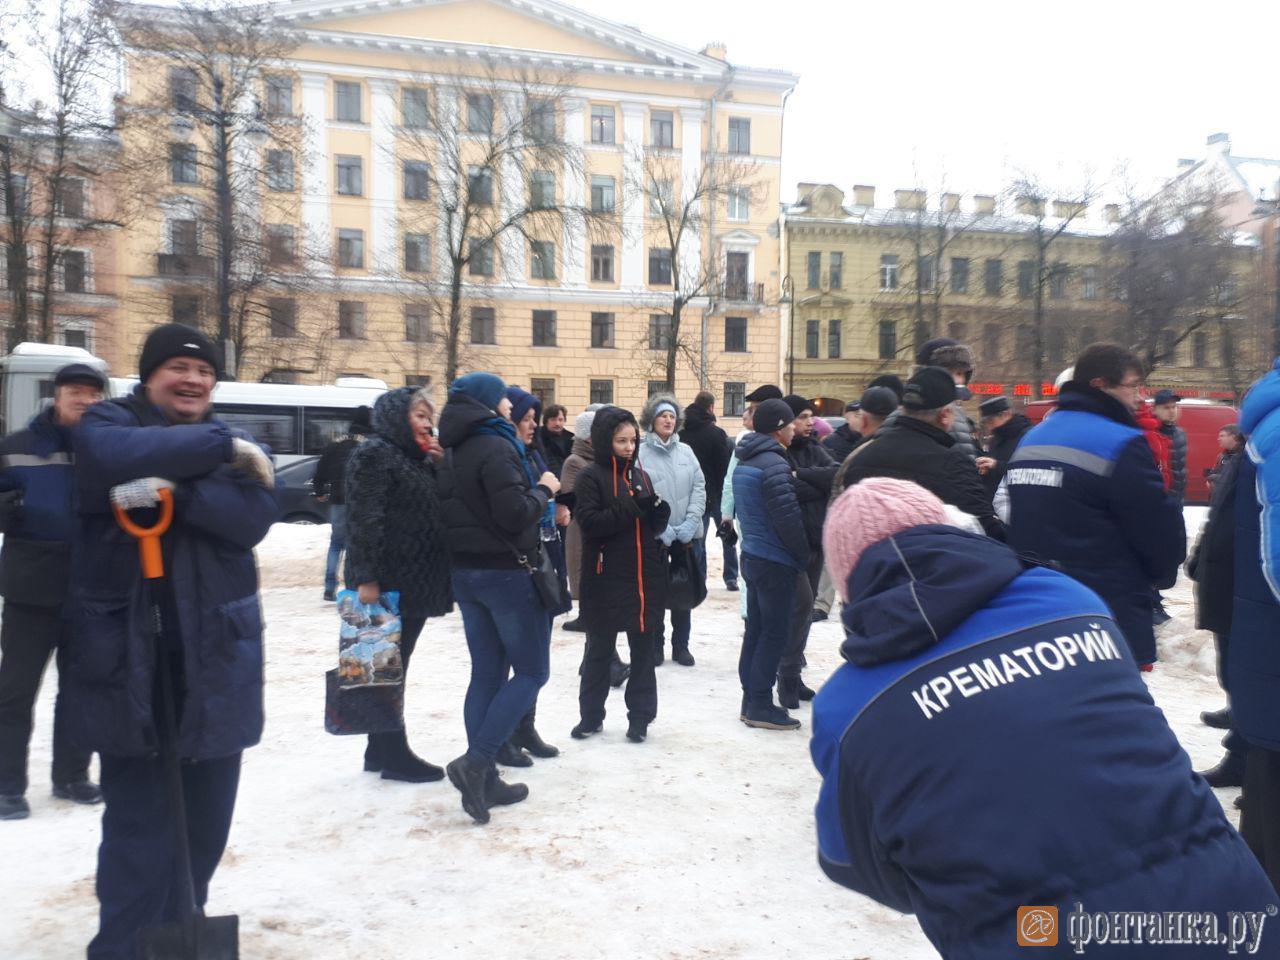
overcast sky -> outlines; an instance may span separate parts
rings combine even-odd
[[[785,69],[801,76],[787,105],[782,198],[793,200],[797,180],[876,185],[880,204],[890,203],[893,189],[916,185],[970,194],[1000,192],[1021,169],[1063,192],[1087,178],[1121,193],[1126,168],[1130,179],[1147,182],[1173,173],[1178,157],[1202,157],[1207,134],[1229,132],[1236,155],[1280,157],[1280,88],[1275,77],[1280,42],[1280,4],[1273,0],[1224,0],[1181,5],[1144,0],[995,0],[839,3],[828,0],[567,0],[574,5],[692,49],[722,40],[733,63]]]

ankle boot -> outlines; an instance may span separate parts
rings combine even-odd
[[[800,701],[812,701],[817,693],[805,684],[802,679],[798,679],[798,697]]]
[[[444,770],[416,756],[407,744],[407,738],[403,730],[394,733],[375,735],[374,746],[375,756],[381,765],[381,778],[387,780],[418,783],[439,781],[444,778]]]
[[[519,783],[506,783],[501,777],[497,768],[493,767],[489,769],[485,787],[487,807],[511,805],[520,802],[528,797],[529,793],[527,785]]]
[[[559,755],[558,748],[543,741],[534,725],[534,716],[531,712],[521,722],[512,735],[509,742],[526,751],[534,757],[541,759],[553,758]]]
[[[785,709],[799,709],[799,688],[800,682],[798,677],[783,677],[779,676],[777,684],[777,688],[779,704]]]
[[[512,740],[508,740],[501,745],[495,758],[496,763],[509,767],[529,767],[533,765],[533,760],[524,751],[514,744]]]
[[[494,769],[492,764],[472,760],[469,754],[464,754],[448,764],[446,770],[450,781],[461,794],[462,809],[480,824],[488,823],[490,818],[486,798],[486,788],[490,770]]]

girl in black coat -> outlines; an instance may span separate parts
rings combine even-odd
[[[666,551],[657,537],[669,521],[670,506],[655,494],[651,480],[635,461],[639,430],[634,415],[615,406],[598,410],[590,432],[595,459],[576,479],[576,519],[581,526],[583,541],[579,612],[588,637],[580,687],[580,722],[570,734],[579,740],[601,731],[618,631],[626,631],[631,654],[631,669],[625,693],[629,722],[627,738],[642,743],[656,714],[657,700],[653,632],[663,617],[667,571]]]
[[[375,403],[372,418],[374,435],[354,450],[346,466],[347,532],[346,585],[358,591],[361,602],[374,603],[384,592],[399,591],[402,627],[401,654],[406,674],[415,645],[428,617],[445,615],[453,609],[450,561],[436,485],[435,457],[441,450],[433,435],[434,411],[425,391],[407,386],[383,394]],[[405,731],[370,735],[364,761],[365,771],[380,772],[384,779],[423,782],[443,779],[444,770],[417,757],[408,746]]]

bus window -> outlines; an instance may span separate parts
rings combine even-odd
[[[302,452],[305,456],[322,454],[329,443],[346,435],[355,412],[355,408],[313,408],[309,407],[304,409],[304,440]]]
[[[258,441],[269,446],[275,455],[298,454],[296,407],[271,407],[246,405],[216,405],[215,415],[232,427],[246,431]]]

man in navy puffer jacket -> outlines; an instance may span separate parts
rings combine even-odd
[[[1059,572],[1025,565],[1009,547],[945,524],[942,502],[910,482],[884,478],[866,480],[845,492],[830,509],[824,540],[831,575],[844,597],[845,660],[815,698],[812,759],[824,778],[816,810],[820,866],[830,878],[899,911],[916,915],[925,934],[947,960],[1017,957],[1019,906],[1056,908],[1061,937],[1051,956],[1073,956],[1071,914],[1122,911],[1215,911],[1226,933],[1226,911],[1265,911],[1276,894],[1149,696],[1115,621],[1097,594]],[[1087,946],[1087,955],[1167,957],[1178,951],[1148,938],[1143,945]],[[1280,956],[1280,941],[1262,937],[1260,955]]]
[[[813,600],[806,572],[809,548],[791,466],[785,455],[794,432],[794,413],[783,400],[770,400],[763,401],[753,414],[753,432],[742,439],[736,450],[738,462],[732,476],[735,512],[741,531],[742,572],[747,582],[747,624],[738,666],[744,695],[740,718],[749,726],[771,729],[797,729],[800,723],[773,702],[772,690],[785,649],[794,643],[793,612],[799,604],[810,610]]]

